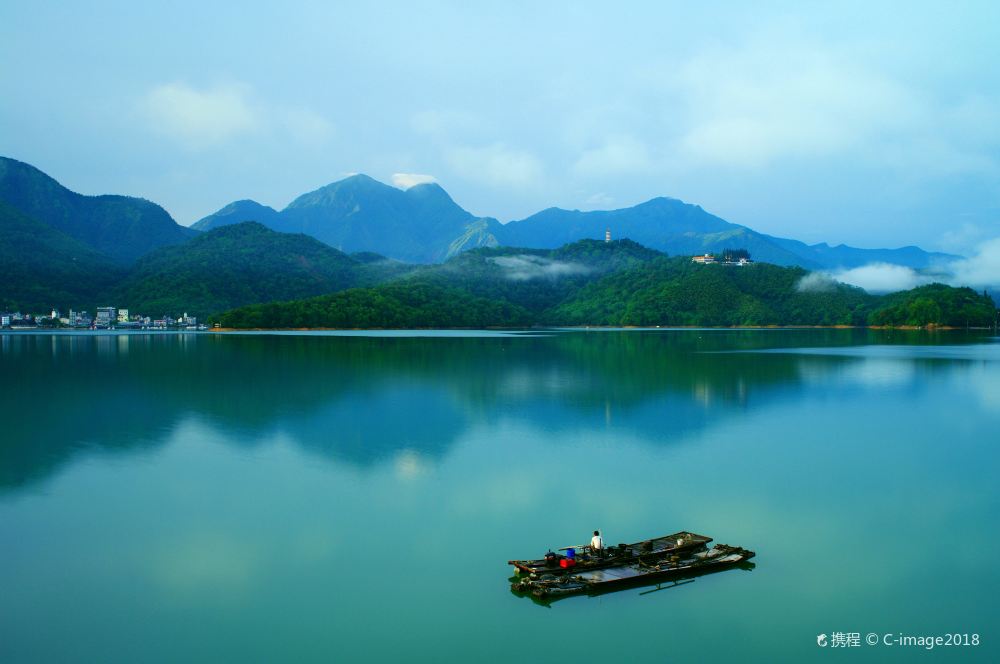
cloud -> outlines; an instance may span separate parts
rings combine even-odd
[[[276,110],[273,114],[276,120],[276,124],[285,130],[288,135],[299,144],[309,146],[316,146],[326,144],[335,134],[333,124],[321,115],[307,108],[285,108]]]
[[[600,147],[583,151],[572,167],[577,174],[587,176],[606,177],[610,175],[633,173],[639,173],[649,170],[653,164],[646,145],[630,135],[621,135],[608,138]]]
[[[590,209],[611,209],[615,202],[614,198],[605,192],[597,192],[588,197],[585,201],[585,206]]]
[[[909,289],[933,282],[945,283],[957,287],[967,286],[975,288],[1000,288],[1000,237],[982,243],[973,256],[938,265],[933,273],[923,273],[906,266],[884,263],[873,263],[855,268],[836,271],[832,273],[816,272],[808,274],[799,281],[796,287],[799,292],[823,292],[833,289],[837,281],[860,287],[872,293],[894,292]]]
[[[326,144],[335,132],[332,123],[323,116],[308,108],[289,106],[267,106],[255,100],[249,87],[244,85],[222,85],[204,89],[197,89],[184,83],[175,82],[157,86],[148,92],[141,101],[140,105],[153,129],[192,149],[213,146],[247,135],[269,135],[281,141],[291,140],[302,146],[316,146]]]
[[[828,274],[823,272],[812,272],[802,277],[796,285],[797,292],[811,292],[815,293],[826,292],[831,292],[835,290],[837,286],[837,281]]]
[[[975,287],[1000,287],[1000,237],[984,242],[972,257],[955,261],[948,266],[952,275],[949,282],[960,286],[965,285]]]
[[[831,276],[838,281],[860,287],[870,292],[879,293],[907,290],[934,281],[930,277],[923,275],[908,267],[899,265],[884,263],[873,263],[859,267],[835,272]]]
[[[479,117],[471,113],[455,110],[428,110],[414,114],[410,119],[410,125],[417,133],[437,139],[449,137],[454,137],[456,133],[469,134],[481,133],[484,128],[484,123]]]
[[[908,91],[863,65],[853,63],[851,57],[811,44],[790,41],[771,45],[763,38],[739,46],[704,53],[685,63],[675,80],[681,99],[686,100],[688,121],[678,143],[686,157],[700,163],[754,168],[785,157],[814,157],[849,152],[863,146],[869,138],[881,132],[891,134],[911,121],[907,110],[916,106]]]
[[[961,226],[944,232],[941,236],[938,243],[946,251],[958,253],[966,253],[969,247],[984,239],[986,234],[986,230],[976,224],[970,223],[963,223]]]
[[[397,187],[404,190],[420,184],[437,183],[436,177],[427,174],[405,173],[394,173],[392,176],[392,184]]]
[[[567,276],[586,274],[592,269],[580,263],[557,261],[540,256],[520,254],[520,255],[496,257],[487,259],[502,268],[506,271],[506,277],[511,280],[522,281],[541,278],[556,279]]]
[[[232,85],[199,90],[182,83],[170,83],[157,86],[147,93],[142,104],[155,129],[190,146],[219,143],[241,134],[252,132],[259,128],[261,121],[259,113],[252,108],[248,100],[248,89],[244,86]]]
[[[446,150],[445,157],[450,166],[460,174],[470,179],[494,186],[509,188],[523,188],[535,186],[541,178],[543,169],[540,160],[529,152],[512,148],[503,143],[495,143],[484,147],[457,147]]]

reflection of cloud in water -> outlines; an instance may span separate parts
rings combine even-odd
[[[842,379],[873,387],[884,387],[909,383],[916,377],[916,368],[913,362],[905,360],[883,359],[867,359],[857,363],[852,363],[844,366],[841,374]]]
[[[801,365],[801,374],[804,381],[811,385],[821,385],[829,383],[831,379],[873,388],[882,388],[905,385],[913,381],[917,375],[917,368],[914,362],[905,359],[861,358],[852,357],[849,361],[835,364],[803,361]]]
[[[974,360],[995,362],[1000,360],[1000,343],[990,343],[988,344],[951,345],[878,345],[807,348],[783,348],[733,352],[740,354],[748,353],[828,356],[870,358],[880,358],[924,360],[936,359],[951,360]]]
[[[421,476],[427,472],[428,468],[428,462],[424,460],[417,451],[410,449],[404,449],[397,454],[394,460],[394,465],[397,476],[403,479],[410,479]]]
[[[961,375],[961,383],[958,387],[965,387],[984,409],[995,412],[1000,412],[1000,374],[995,367],[983,364],[972,367]]]
[[[321,523],[313,527],[300,532],[290,541],[290,551],[294,559],[304,563],[318,563],[328,560],[336,549],[336,540],[328,524]]]
[[[560,367],[549,367],[541,369],[528,367],[518,367],[504,372],[497,384],[498,394],[508,397],[519,398],[538,396],[563,396],[575,391],[579,391],[587,377],[579,372],[570,371]]]
[[[240,541],[223,533],[216,531],[187,534],[181,539],[151,549],[157,553],[150,561],[152,575],[157,583],[169,594],[177,597],[200,596],[217,591],[231,597],[237,591],[249,589],[262,566],[264,554],[249,541]]]
[[[476,479],[473,483],[462,486],[459,491],[449,502],[453,507],[456,514],[467,516],[481,514],[503,515],[526,510],[545,503],[542,498],[547,487],[553,484],[545,471],[538,467],[522,466],[501,472],[490,473],[488,477]]]

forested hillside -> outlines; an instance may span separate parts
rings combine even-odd
[[[133,310],[156,315],[185,312],[204,316],[247,304],[310,297],[361,285],[371,285],[392,274],[381,275],[381,262],[361,262],[306,235],[278,233],[252,221],[221,227],[203,234],[183,245],[159,249],[139,260],[127,278],[107,297]]]
[[[759,264],[740,265],[696,265],[687,258],[670,258],[630,242],[613,243],[581,242],[555,250],[482,249],[464,254],[439,267],[420,269],[391,284],[321,298],[248,307],[228,312],[217,319],[225,327],[448,327],[489,326],[512,327],[527,325],[614,326],[915,325],[986,326],[992,324],[996,308],[988,295],[938,284],[887,296],[874,296],[858,288],[815,276],[801,268]]]

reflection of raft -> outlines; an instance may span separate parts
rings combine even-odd
[[[518,593],[529,593],[542,599],[581,593],[595,593],[674,578],[686,578],[741,565],[756,555],[753,551],[718,543],[711,549],[689,550],[677,554],[661,556],[656,560],[647,560],[644,556],[629,563],[595,569],[570,568],[562,574],[534,573],[513,582],[512,590]]]
[[[509,560],[508,564],[513,565],[519,575],[546,574],[558,575],[619,566],[643,561],[654,562],[663,557],[702,549],[713,539],[686,531],[629,544],[621,544],[611,547],[600,553],[592,551],[589,546],[563,549],[573,549],[575,555],[570,556],[549,552],[543,559],[529,560]],[[570,559],[573,563],[567,564]]]

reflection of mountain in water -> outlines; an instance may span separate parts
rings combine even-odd
[[[440,459],[469,425],[503,418],[521,419],[550,431],[608,428],[622,430],[658,445],[705,428],[748,407],[791,396],[825,368],[864,363],[863,358],[712,352],[807,346],[840,346],[887,341],[884,334],[863,330],[764,331],[692,330],[664,332],[571,332],[539,337],[504,336],[479,338],[165,335],[0,335],[3,376],[0,407],[4,431],[0,444],[0,487],[17,487],[46,477],[68,460],[91,453],[145,449],[160,444],[181,420],[194,414],[227,433],[229,438],[247,446],[280,432],[311,453],[365,467],[406,450]],[[928,339],[896,333],[888,341],[895,344]],[[939,360],[925,360],[928,370],[948,364]]]

